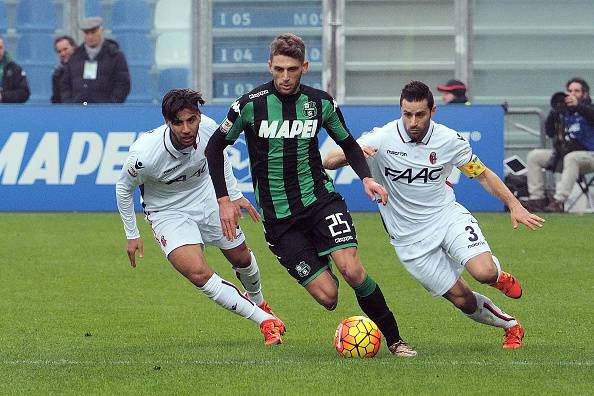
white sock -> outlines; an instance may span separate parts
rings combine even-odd
[[[502,271],[499,260],[498,259],[496,256],[492,255],[493,262],[494,262],[497,269],[497,280],[494,282],[497,282],[498,281]]]
[[[510,328],[518,324],[516,319],[508,315],[497,307],[490,299],[478,293],[473,292],[477,302],[477,310],[473,313],[467,316],[476,321],[485,324],[506,329]]]
[[[259,306],[264,300],[261,290],[261,285],[259,268],[255,256],[251,250],[250,251],[251,262],[249,266],[244,268],[234,267],[233,268],[244,288],[247,291],[249,298]]]
[[[241,293],[237,287],[231,283],[221,278],[218,274],[214,273],[204,286],[199,288],[206,296],[222,307],[243,317],[254,321],[259,324],[264,320],[274,318],[272,316],[263,311]]]

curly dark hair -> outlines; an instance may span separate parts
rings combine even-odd
[[[203,105],[207,102],[202,97],[200,92],[187,88],[183,89],[172,89],[163,97],[162,104],[162,113],[164,118],[169,121],[174,121],[177,117],[177,113],[185,108],[197,111],[201,113],[199,106]]]
[[[430,110],[434,107],[434,98],[432,93],[430,89],[427,85],[420,81],[413,80],[408,83],[404,87],[401,92],[400,101],[401,106],[404,99],[410,102],[418,102],[422,101],[426,98]]]

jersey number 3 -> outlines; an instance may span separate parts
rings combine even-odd
[[[343,213],[339,212],[326,217],[325,219],[329,221],[330,223],[328,227],[331,233],[331,236],[334,237],[341,234],[350,232],[351,230],[350,226],[349,226],[348,222],[342,219]]]
[[[466,232],[467,230],[471,236],[469,237],[468,238],[469,241],[474,242],[478,240],[479,238],[480,237],[476,234],[474,229],[470,226],[466,226],[465,228]]]

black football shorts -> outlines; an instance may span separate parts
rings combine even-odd
[[[332,193],[329,199],[315,203],[300,213],[286,219],[264,222],[265,234],[270,250],[274,253],[279,261],[298,282],[304,286],[324,271],[329,267],[329,256],[333,251],[349,247],[357,247],[356,233],[351,216],[342,197],[336,193]]]

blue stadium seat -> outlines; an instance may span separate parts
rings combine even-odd
[[[25,32],[20,34],[17,44],[15,57],[17,62],[32,63],[39,63],[47,65],[51,65],[57,63],[57,58],[54,49],[54,42],[53,33],[43,32]]]
[[[118,0],[114,5],[112,16],[112,29],[116,30],[124,28],[133,29],[140,29],[148,31],[152,30],[154,23],[154,5],[150,4],[151,2],[144,0]]]
[[[149,66],[153,64],[154,56],[155,40],[151,38],[149,32],[119,30],[114,32],[114,38],[119,44],[121,49],[125,54],[129,64],[139,66]]]
[[[0,32],[4,32],[7,28],[8,27],[8,23],[5,9],[5,5],[3,1],[0,1]]]
[[[39,104],[50,103],[51,92],[52,90],[51,81],[51,77],[53,70],[53,66],[45,65],[47,66],[39,65],[22,65],[27,75],[27,79],[30,87],[31,95],[27,103],[35,103]]]
[[[189,82],[188,80],[189,74],[189,70],[186,68],[168,68],[160,71],[159,75],[158,86],[158,92],[160,99],[170,90],[174,88],[185,88],[189,86]]]
[[[84,5],[85,9],[84,10],[84,15],[87,16],[102,16],[101,1],[102,0],[85,0]]]
[[[19,31],[24,28],[34,31],[41,30],[49,30],[54,31],[56,28],[56,8],[53,3],[46,0],[20,0],[20,1],[17,7],[16,30]]]
[[[152,30],[154,23],[154,12],[156,0],[113,0],[109,1],[101,0],[85,0],[85,16],[95,15],[105,17],[105,13],[111,15],[111,21],[106,20],[109,29],[116,31],[123,28],[132,29],[141,29],[147,31]]]
[[[155,76],[151,71],[150,67],[142,66],[131,66],[129,67],[131,78],[131,91],[125,103],[152,103],[154,98]]]

